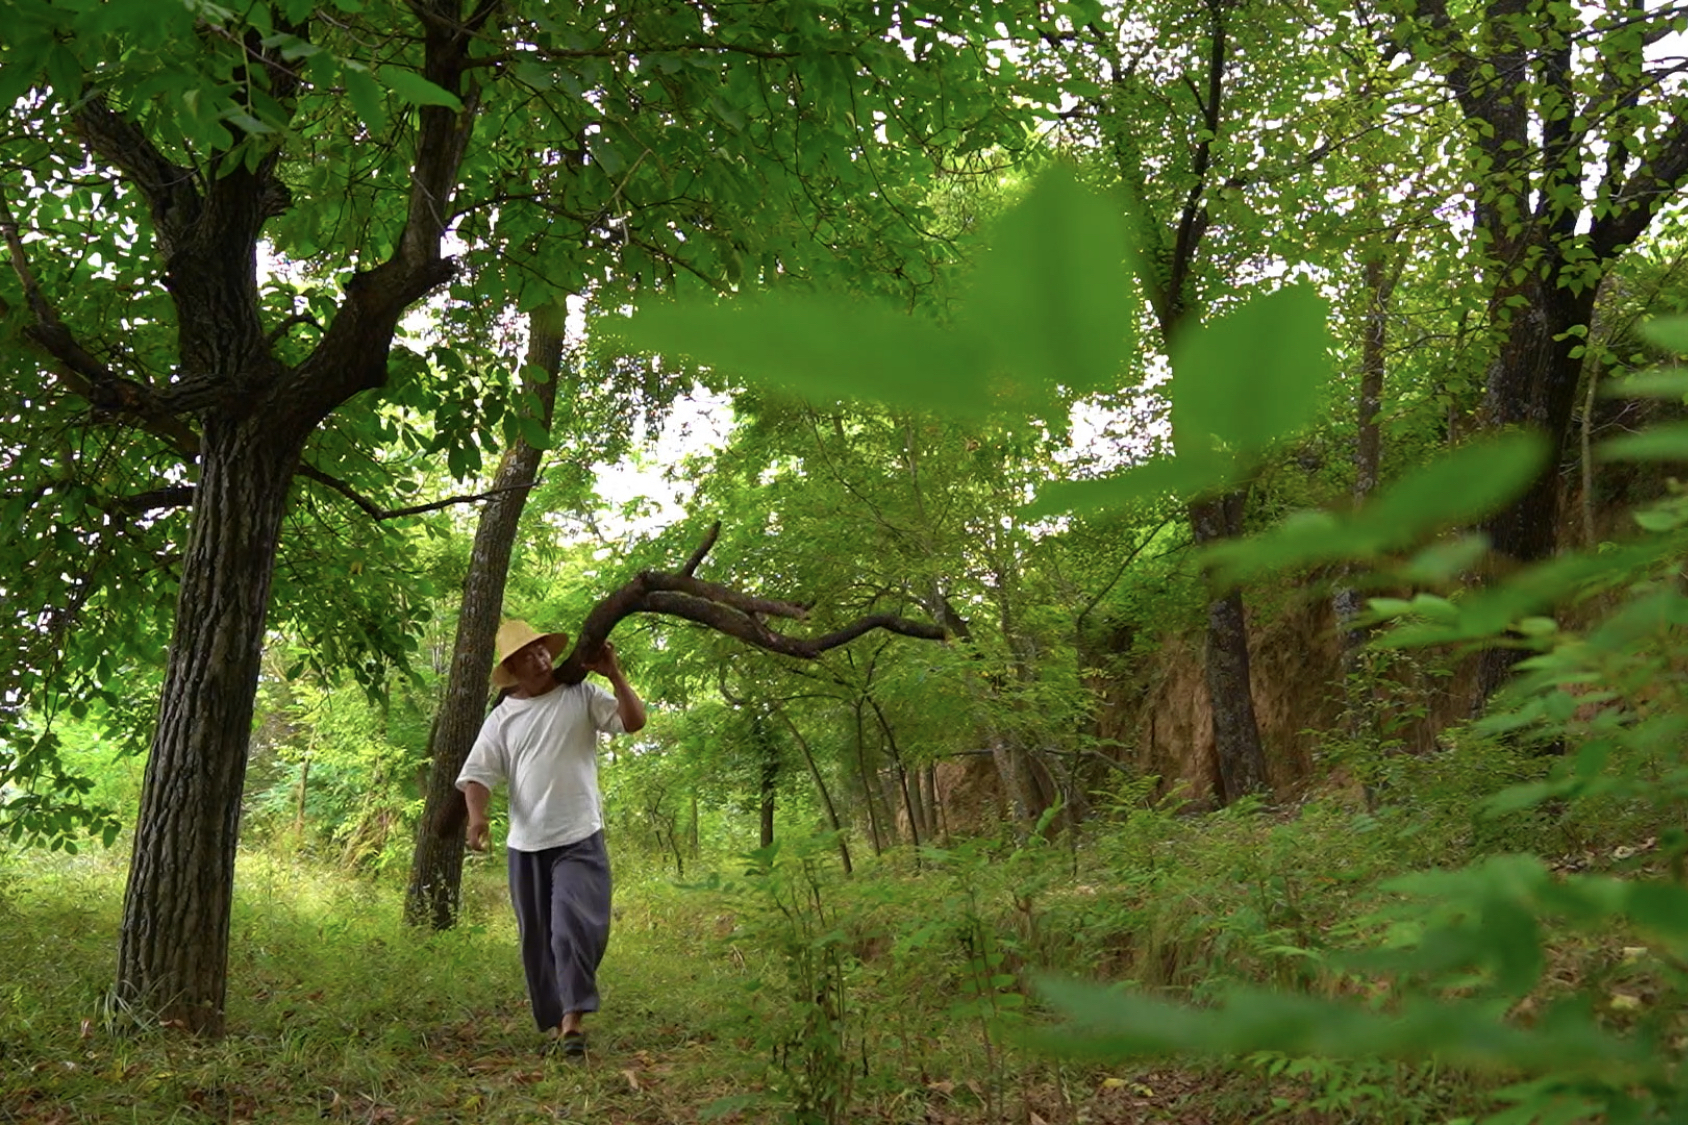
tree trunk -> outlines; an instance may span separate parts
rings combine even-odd
[[[1228,804],[1247,794],[1267,790],[1265,761],[1251,695],[1250,662],[1245,613],[1240,591],[1233,590],[1209,604],[1205,675],[1211,703],[1216,758],[1222,787],[1221,800]],[[1246,494],[1239,491],[1191,504],[1190,510],[1197,544],[1240,535]]]
[[[776,789],[777,785],[777,765],[764,762],[760,784],[760,847],[767,848],[775,842]]]
[[[223,1031],[229,928],[242,793],[276,549],[291,478],[307,428],[280,426],[266,411],[240,417],[208,416],[205,421],[189,545],[184,560],[174,629],[157,724],[145,773],[120,937],[115,999],[130,1011],[213,1036]]]
[[[884,739],[884,744],[889,751],[894,766],[896,786],[901,795],[904,812],[909,826],[908,837],[917,850],[922,842],[921,829],[921,818],[916,799],[911,793],[904,757],[895,741],[894,732],[883,711],[872,696],[868,696],[867,701],[874,711]],[[916,864],[917,871],[920,865],[917,853]]]
[[[1027,796],[1026,765],[1018,748],[1007,736],[993,732],[989,737],[989,748],[1008,807],[1008,815],[1018,834],[1024,835],[1024,826],[1030,822],[1032,805]]]
[[[928,764],[920,770],[920,775],[924,806],[927,818],[925,828],[925,834],[928,841],[935,841],[939,834],[939,813],[934,764]]]
[[[694,859],[701,859],[700,824],[700,804],[698,794],[695,788],[690,793],[690,817],[689,836],[691,853]]]
[[[904,786],[908,795],[907,800],[912,830],[911,834],[921,840],[930,841],[928,816],[922,786],[923,769],[917,765],[905,770]]]
[[[484,718],[497,631],[514,543],[528,493],[543,454],[520,438],[502,459],[493,482],[494,494],[481,511],[467,573],[445,697],[430,729],[428,788],[418,828],[404,911],[406,923],[442,930],[454,925],[460,898],[465,841],[461,833],[440,831],[441,819],[455,815],[461,796],[454,785]],[[540,401],[539,426],[549,431],[563,352],[566,308],[551,304],[530,312],[526,370],[540,369],[546,374],[527,385]]]
[[[1486,379],[1485,418],[1489,428],[1524,425],[1541,430],[1551,442],[1551,455],[1543,472],[1519,500],[1490,519],[1486,526],[1495,549],[1522,563],[1550,558],[1556,545],[1559,468],[1575,402],[1583,362],[1571,353],[1586,342],[1568,331],[1590,322],[1595,289],[1576,294],[1538,280],[1530,288],[1528,305],[1513,311],[1502,350],[1491,365]]]
[[[810,746],[795,723],[782,708],[777,713],[791,732],[803,755],[822,801],[830,826],[836,837],[845,874],[853,874],[853,864],[849,853],[847,838],[833,799]]]
[[[311,762],[311,757],[308,750],[301,762],[301,766],[298,796],[296,806],[295,833],[302,839],[305,833],[308,791],[308,780]]]
[[[1378,419],[1386,370],[1387,316],[1395,278],[1388,270],[1381,252],[1367,257],[1364,268],[1364,284],[1368,299],[1362,334],[1361,379],[1357,400],[1355,478],[1352,494],[1356,507],[1364,504],[1378,484],[1381,456],[1381,432]],[[1341,666],[1351,734],[1358,733],[1357,722],[1369,701],[1354,696],[1355,677],[1359,670],[1359,650],[1367,638],[1364,631],[1353,626],[1361,611],[1361,597],[1351,582],[1353,570],[1346,566],[1332,599],[1341,647]]]
[[[855,740],[859,773],[868,815],[871,845],[876,856],[881,855],[884,848],[876,802],[877,779],[868,762],[864,726],[863,701],[858,699],[855,705]]]
[[[1486,378],[1485,421],[1490,428],[1525,426],[1541,431],[1549,440],[1549,455],[1542,472],[1518,500],[1490,518],[1484,527],[1495,551],[1522,564],[1549,559],[1556,550],[1561,466],[1583,362],[1571,353],[1586,342],[1568,332],[1591,321],[1596,288],[1574,294],[1533,274],[1522,285],[1528,304],[1511,310],[1501,350],[1491,365]],[[1478,705],[1504,683],[1523,651],[1492,647],[1481,655],[1478,672]]]

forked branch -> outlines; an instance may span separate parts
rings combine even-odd
[[[699,624],[763,650],[800,659],[814,659],[877,628],[918,639],[943,640],[948,635],[941,626],[885,613],[867,615],[838,630],[816,637],[796,636],[770,628],[764,618],[807,619],[809,606],[754,596],[724,585],[695,578],[694,573],[718,538],[719,522],[715,523],[680,572],[642,571],[600,601],[582,623],[573,648],[557,667],[557,678],[565,684],[579,683],[586,675],[584,662],[597,654],[617,624],[631,615],[642,613],[680,618]]]

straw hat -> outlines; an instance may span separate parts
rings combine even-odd
[[[510,619],[502,622],[498,630],[495,642],[496,663],[491,678],[492,685],[502,689],[516,687],[518,680],[504,665],[510,656],[535,641],[543,641],[553,661],[561,654],[568,644],[569,638],[565,632],[541,634],[525,621]]]

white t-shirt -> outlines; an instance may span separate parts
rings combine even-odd
[[[616,734],[625,732],[615,697],[603,688],[583,681],[574,685],[558,685],[541,696],[523,699],[508,697],[487,716],[455,784],[460,790],[471,780],[492,789],[502,779],[510,784],[508,848],[531,853],[583,840],[604,827],[596,768],[597,732]]]

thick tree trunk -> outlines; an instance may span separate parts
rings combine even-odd
[[[1233,590],[1209,604],[1205,672],[1211,705],[1216,758],[1223,791],[1219,797],[1228,804],[1249,793],[1265,792],[1267,785],[1265,761],[1251,695],[1250,662],[1245,613],[1240,591]],[[1241,534],[1246,493],[1234,492],[1213,499],[1196,502],[1190,508],[1196,542],[1200,545]]]
[[[305,431],[279,427],[269,415],[205,420],[191,536],[184,562],[176,617],[158,721],[146,770],[125,901],[114,998],[129,1010],[213,1036],[223,1029],[229,927],[242,792],[276,548],[290,482]]]
[[[1541,474],[1515,503],[1492,516],[1484,527],[1496,552],[1522,564],[1549,559],[1556,550],[1561,466],[1583,362],[1571,353],[1585,342],[1568,332],[1591,321],[1595,296],[1594,286],[1575,294],[1532,273],[1522,286],[1527,303],[1510,311],[1501,350],[1489,368],[1486,379],[1485,420],[1489,427],[1527,426],[1543,433],[1549,439],[1549,457]],[[1505,682],[1522,651],[1495,647],[1482,653],[1478,673],[1478,705]]]
[[[440,831],[441,818],[454,816],[461,798],[454,785],[484,718],[497,631],[514,543],[528,491],[536,478],[542,452],[519,439],[502,460],[493,482],[493,495],[481,512],[467,573],[445,697],[430,729],[427,791],[417,833],[403,916],[409,924],[443,930],[454,924],[459,906],[465,842],[461,833]],[[528,369],[542,369],[546,378],[528,387],[539,398],[541,427],[549,430],[563,351],[566,309],[547,305],[529,314]]]

